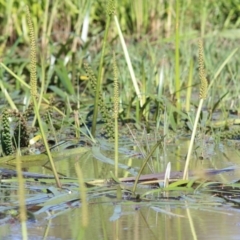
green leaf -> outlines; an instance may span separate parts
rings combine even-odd
[[[68,72],[66,66],[64,66],[63,62],[59,62],[59,66],[55,67],[55,70],[62,84],[69,94],[74,94],[74,88],[70,78],[69,79]]]

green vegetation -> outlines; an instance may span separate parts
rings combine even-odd
[[[81,206],[82,234],[72,231],[72,238],[83,239],[91,220],[89,204],[104,196],[116,198],[118,202],[110,221],[117,221],[121,216],[121,205],[126,206],[137,200],[141,206],[147,206],[156,212],[178,217],[183,215],[165,211],[157,199],[161,196],[168,200],[168,204],[193,208],[197,205],[195,201],[208,205],[199,195],[214,194],[229,202],[227,195],[239,194],[240,187],[236,178],[234,182],[226,179],[224,174],[215,182],[212,175],[236,170],[233,166],[225,165],[218,169],[206,147],[210,142],[216,152],[222,145],[236,146],[227,140],[236,140],[240,139],[239,120],[239,57],[238,59],[240,22],[238,15],[240,6],[237,0],[227,1],[146,1],[142,0],[104,1],[24,1],[10,1],[0,3],[1,9],[0,22],[2,33],[0,38],[1,138],[1,174],[7,179],[2,179],[0,189],[9,187],[10,191],[18,191],[18,197],[8,204],[2,205],[1,212],[12,218],[17,219],[11,211],[17,210],[22,224],[22,237],[27,240],[27,219],[38,217],[41,213],[49,213],[49,219],[65,214],[69,209]],[[199,157],[204,158],[205,154],[210,156],[211,170],[205,170],[210,164],[202,164],[201,169],[197,167]],[[186,146],[183,153],[176,150],[184,137]],[[189,210],[187,216],[190,222],[192,234],[197,238]],[[177,201],[176,194],[180,198],[186,198],[183,204]],[[239,205],[238,199],[231,200],[232,206]],[[218,199],[212,199],[212,206],[218,206]],[[178,155],[187,155],[183,159],[175,160]],[[102,228],[105,235],[107,229],[103,220]],[[49,229],[47,228],[43,238],[47,239]],[[116,225],[116,233],[122,230]],[[170,158],[173,148],[175,156]],[[190,193],[193,202],[187,198]],[[104,213],[101,205],[99,212]]]

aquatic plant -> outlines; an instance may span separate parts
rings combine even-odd
[[[202,40],[199,40],[199,46],[198,44],[199,54],[198,53],[199,70],[200,86],[199,97],[200,99],[197,111],[193,128],[190,142],[187,155],[185,166],[184,170],[183,179],[184,180],[188,179],[188,169],[191,157],[191,155],[195,138],[196,133],[199,120],[201,111],[202,109],[203,101],[206,99],[207,95],[208,87],[208,83],[206,77],[204,65],[203,48]]]
[[[100,114],[101,112],[102,119],[105,123],[105,132],[106,136],[110,138],[114,138],[114,122],[112,121],[113,117],[111,113],[107,107],[105,102],[104,101],[103,96],[101,90],[98,95],[98,99],[97,104],[99,108]],[[91,68],[87,62],[84,62],[84,68],[86,72],[90,82],[91,83],[91,87],[94,93],[96,93],[97,85],[97,81],[92,69]]]
[[[114,104],[113,109],[114,127],[114,140],[115,158],[115,176],[118,177],[118,150],[119,146],[118,141],[119,135],[118,126],[118,122],[119,104],[119,92],[118,71],[117,66],[115,52],[113,55],[113,66],[114,84],[114,93],[113,100]]]
[[[36,115],[41,133],[42,138],[50,161],[53,173],[55,177],[56,183],[58,187],[61,187],[61,185],[55,166],[50,150],[48,144],[44,129],[42,123],[41,117],[39,112],[39,108],[37,102],[37,96],[38,98],[37,91],[37,78],[36,65],[37,61],[36,52],[36,46],[32,21],[28,6],[26,8],[27,20],[29,29],[30,39],[30,80],[31,94],[32,100],[34,104],[34,111]]]
[[[176,28],[175,35],[175,89],[176,101],[176,105],[178,112],[181,108],[180,99],[180,18],[180,1],[178,0],[176,0],[176,15],[175,30]],[[177,115],[177,123],[179,118]]]
[[[13,139],[15,147],[17,148],[21,148],[28,147],[29,145],[29,139],[30,137],[29,132],[29,128],[27,123],[27,119],[25,116],[29,114],[21,114],[20,112],[16,111],[14,111],[13,114],[14,116],[17,120],[17,124],[14,130],[14,139]]]
[[[1,137],[1,141],[2,149],[5,155],[9,155],[13,154],[13,148],[11,132],[10,128],[9,117],[9,111],[6,109],[5,109],[2,114],[2,122]]]
[[[168,151],[171,147],[185,131],[182,127],[181,117],[188,123],[188,131],[192,129],[191,109],[195,105],[194,94],[190,94],[196,84],[195,80],[196,70],[193,66],[195,55],[191,43],[195,41],[200,28],[202,37],[209,34],[205,41],[205,61],[212,85],[214,80],[218,79],[218,86],[211,89],[211,98],[207,98],[207,125],[212,132],[204,131],[204,120],[200,121],[203,132],[222,139],[239,137],[238,130],[228,129],[230,125],[239,124],[239,120],[226,117],[220,121],[212,121],[212,113],[219,109],[227,113],[230,101],[234,107],[238,107],[238,95],[237,80],[239,59],[234,57],[238,47],[236,41],[228,40],[234,36],[233,31],[239,27],[239,21],[233,21],[237,9],[231,2],[226,8],[231,10],[218,15],[217,20],[207,21],[215,8],[220,9],[222,0],[215,4],[214,8],[207,3],[180,4],[180,0],[164,2],[139,0],[141,1],[108,1],[108,7],[100,1],[55,1],[50,5],[48,0],[43,4],[30,5],[31,13],[26,22],[26,15],[18,6],[24,2],[8,1],[2,6],[7,14],[1,23],[3,31],[0,51],[1,57],[0,87],[4,106],[8,104],[15,112],[9,110],[2,114],[2,128],[7,135],[2,134],[2,145],[6,144],[8,154],[0,159],[1,164],[16,165],[17,171],[1,168],[1,174],[5,178],[1,183],[1,190],[7,189],[13,195],[19,190],[19,201],[14,200],[1,205],[3,212],[24,206],[24,195],[29,212],[35,216],[45,213],[49,219],[59,216],[77,207],[81,207],[76,219],[72,224],[77,226],[74,238],[88,239],[84,234],[91,223],[90,212],[94,205],[98,205],[105,236],[108,223],[103,216],[106,208],[113,210],[110,220],[116,223],[116,238],[119,230],[118,219],[126,213],[124,207],[145,208],[158,214],[164,214],[174,218],[184,216],[176,213],[168,206],[187,208],[187,218],[191,218],[189,209],[203,207],[209,211],[217,211],[210,206],[222,206],[224,200],[215,197],[212,193],[221,195],[226,189],[234,195],[239,189],[239,183],[217,183],[200,179],[196,172],[188,172],[189,166],[185,166],[191,179],[183,179],[182,171],[162,173],[169,159]],[[29,156],[12,155],[16,148],[26,147],[29,141],[27,124],[31,126],[29,115],[37,115],[31,125],[37,126],[44,122],[45,126],[40,127],[47,153]],[[116,144],[104,138],[93,139],[84,117],[90,113],[89,104],[92,100],[92,93],[96,93],[99,78],[99,97],[95,96],[94,108],[98,111],[105,122],[106,136],[114,138]],[[55,187],[56,181],[54,176],[21,171],[23,167],[43,166],[51,157],[54,161],[65,160],[70,156],[74,157],[74,168],[76,172],[68,171],[72,162],[62,161],[58,170],[71,178],[61,178],[62,189]],[[59,140],[73,141],[68,150],[49,151],[49,145],[46,140],[54,141],[48,137],[49,129],[54,129],[54,140],[58,145]],[[203,55],[199,61],[199,73],[201,82],[200,99],[205,98],[207,86],[203,64]],[[83,73],[82,66],[83,59],[87,59],[89,66],[97,66],[97,79],[91,70],[85,68],[91,78],[84,82],[77,77]],[[102,163],[104,172],[101,177],[95,171],[93,179],[89,181],[90,172],[93,167],[84,163],[93,161]],[[32,99],[27,109],[22,112],[19,106],[19,99],[23,95],[29,96],[29,88]],[[80,35],[83,17],[91,27],[88,41]],[[110,17],[114,19],[122,47],[114,31],[109,32],[107,22]],[[182,168],[182,153],[179,149],[171,162],[177,162],[178,171]],[[46,102],[55,113],[47,116],[40,109]],[[30,84],[28,84],[29,66],[25,48],[29,48],[26,40],[30,40]],[[103,200],[107,207],[97,200],[104,196],[109,198],[111,206],[115,197],[114,209],[109,208],[108,201]],[[31,29],[26,23],[31,24],[30,17],[35,26],[28,38],[26,29]],[[68,16],[62,30],[58,26],[60,18],[64,19]],[[36,54],[37,50],[41,60],[38,69],[36,65]],[[114,106],[108,107],[107,99],[113,97]],[[182,112],[182,104],[185,100],[188,115]],[[130,121],[128,130],[120,125],[119,120],[124,124]],[[40,42],[42,48],[39,52],[34,38]],[[49,94],[56,96],[56,102],[50,102]],[[113,47],[117,55],[113,58],[109,46]],[[55,111],[62,117],[56,124]],[[37,79],[41,79],[41,92],[37,87]],[[221,51],[215,46],[225,45],[226,50]],[[51,224],[50,220],[44,235],[46,238]],[[92,13],[89,22],[85,9]],[[229,85],[228,96],[222,89]],[[203,190],[208,193],[208,199],[201,195]],[[217,125],[226,126],[221,133]],[[118,116],[119,101],[121,105],[121,116]],[[186,100],[184,97],[186,89],[190,90]],[[110,84],[114,77],[114,93]],[[134,133],[137,137],[129,137],[129,131]],[[93,119],[93,134],[97,122]],[[129,173],[133,176],[127,178],[121,176]],[[133,150],[137,151],[132,155],[125,153]],[[213,21],[218,21],[218,27],[213,26]],[[183,80],[188,78],[189,81],[186,86]],[[124,131],[124,139],[118,136]],[[25,196],[24,185],[29,192]],[[102,42],[102,31],[106,32]],[[13,124],[9,122],[9,117],[13,118]],[[81,230],[77,219],[81,219]],[[128,80],[130,71],[132,82]],[[222,28],[224,32],[215,32]],[[14,18],[14,25],[9,21]],[[27,220],[23,215],[20,219]],[[233,205],[239,202],[235,199]],[[164,148],[159,147],[163,142]],[[21,213],[27,212],[22,208]],[[23,239],[27,234],[23,232]],[[220,213],[223,209],[217,208]],[[114,169],[114,174],[109,173]],[[144,173],[153,172],[148,175]]]
[[[29,138],[30,138],[26,115],[16,110],[6,109],[4,109],[2,113],[2,118],[1,122],[2,126],[1,133],[1,144],[3,153],[7,156],[13,154],[17,148],[21,148],[28,147],[29,145]],[[11,127],[13,130],[13,135],[11,132]],[[10,123],[13,122],[12,124]]]
[[[92,127],[91,132],[94,137],[95,137],[96,126],[97,120],[97,116],[99,104],[99,100],[101,100],[101,86],[103,74],[103,65],[104,59],[107,43],[107,38],[109,30],[111,18],[115,11],[115,0],[108,0],[107,13],[107,17],[105,31],[103,40],[102,45],[101,52],[101,56],[99,64],[98,76],[97,79],[95,89],[94,109],[92,123]]]

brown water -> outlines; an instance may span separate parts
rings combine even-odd
[[[54,240],[59,239],[65,240],[70,239],[121,239],[125,240],[156,239],[166,239],[170,240],[179,239],[239,239],[240,215],[239,209],[232,204],[224,201],[213,196],[198,192],[194,194],[180,192],[173,195],[182,197],[178,200],[168,200],[160,199],[147,202],[117,201],[115,198],[103,197],[90,201],[88,208],[89,223],[87,227],[82,226],[82,207],[69,209],[69,211],[50,220],[48,215],[44,213],[37,216],[37,222],[28,222],[28,229],[29,239],[44,239],[43,237],[48,227],[49,229],[46,239]],[[209,168],[219,169],[231,166],[239,167],[239,152],[234,145],[220,145],[216,146],[209,144],[205,146],[206,151],[202,152],[198,149],[196,153],[197,156],[205,154],[204,160],[199,160],[198,156],[192,163],[190,167],[202,169]],[[184,165],[184,158],[188,144],[187,142],[180,142],[176,145],[168,146],[167,152],[158,165],[164,171],[167,162],[171,161],[173,170],[182,170]],[[59,163],[58,170],[68,175],[74,174],[74,161],[79,160],[81,165],[84,170],[84,176],[94,177],[94,175],[92,159],[85,156],[83,159],[76,158]],[[21,239],[21,228],[19,222],[11,222],[0,226],[0,239]],[[240,179],[240,171],[236,170],[233,172],[225,173],[213,178],[226,182]],[[109,172],[112,168],[100,163],[100,169],[104,172]],[[138,162],[137,165],[141,166],[142,159],[133,159],[133,162]],[[32,171],[41,171],[45,172],[45,170],[34,167]]]
[[[175,208],[166,204],[163,209],[179,215],[183,215],[183,217],[175,217],[161,213],[157,213],[149,207],[140,207],[135,203],[128,206],[122,205],[122,215],[118,220],[110,221],[110,217],[113,215],[114,204],[110,203],[91,205],[89,214],[90,220],[88,227],[84,228],[81,225],[81,209],[76,209],[72,210],[67,214],[54,218],[50,224],[50,229],[47,239],[110,239],[138,240],[141,239],[167,239],[171,240],[180,239],[239,239],[240,214],[238,209],[233,209],[227,206],[219,208],[214,208],[215,212],[209,212],[201,208],[195,209]],[[36,223],[28,223],[28,229],[29,239],[41,239],[49,222],[45,220],[40,220]],[[21,239],[19,236],[21,229],[18,224],[10,224],[0,227],[1,239]]]

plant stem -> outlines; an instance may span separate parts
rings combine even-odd
[[[106,27],[104,35],[102,50],[101,55],[99,66],[97,82],[96,86],[96,90],[94,102],[94,108],[92,124],[91,134],[95,137],[96,127],[97,118],[98,112],[98,105],[101,88],[102,79],[103,71],[103,64],[105,52],[107,41],[107,39],[110,23],[111,18],[108,14],[107,18]]]
[[[159,140],[153,147],[149,153],[144,161],[142,166],[136,178],[135,179],[135,180],[132,192],[133,192],[134,196],[135,195],[137,184],[142,173],[142,172],[144,169],[147,163],[154,152],[157,148],[162,142],[162,140]]]
[[[119,161],[118,156],[118,118],[115,117],[115,130],[114,132],[115,136],[115,140],[114,138],[115,142],[115,176],[118,177],[118,159]]]
[[[35,113],[37,117],[38,122],[42,137],[47,154],[50,161],[51,166],[55,179],[57,186],[57,187],[61,188],[62,186],[60,182],[59,177],[57,173],[53,159],[49,148],[47,140],[42,123],[42,121],[39,113],[36,99],[33,96],[34,107]]]
[[[118,32],[122,46],[124,53],[125,57],[128,67],[131,77],[137,96],[140,101],[140,105],[142,108],[143,104],[143,99],[141,93],[139,89],[135,75],[130,58],[128,52],[125,41],[123,37],[123,35],[119,24],[118,19],[116,15],[114,15],[114,18]]]
[[[180,71],[179,67],[180,63],[179,58],[179,37],[180,39],[179,34],[179,0],[176,0],[176,18],[175,35],[175,84],[176,102],[176,106],[178,111],[180,111]]]
[[[183,176],[183,180],[187,180],[188,178],[188,169],[190,161],[192,151],[195,137],[198,123],[200,116],[201,111],[204,99],[200,99],[200,100],[196,116],[193,129],[191,137],[190,144],[188,150],[187,158],[186,160]]]
[[[17,164],[16,165],[17,177],[19,185],[18,190],[19,208],[19,214],[21,223],[22,237],[23,240],[27,240],[28,238],[26,220],[27,222],[27,213],[25,199],[25,193],[24,180],[22,174],[21,162],[20,157],[20,152],[18,148],[16,155]]]
[[[79,190],[81,198],[82,208],[82,223],[83,227],[87,227],[89,222],[88,206],[87,199],[87,190],[85,185],[82,171],[78,162],[75,163],[75,168],[78,179],[79,186]]]

